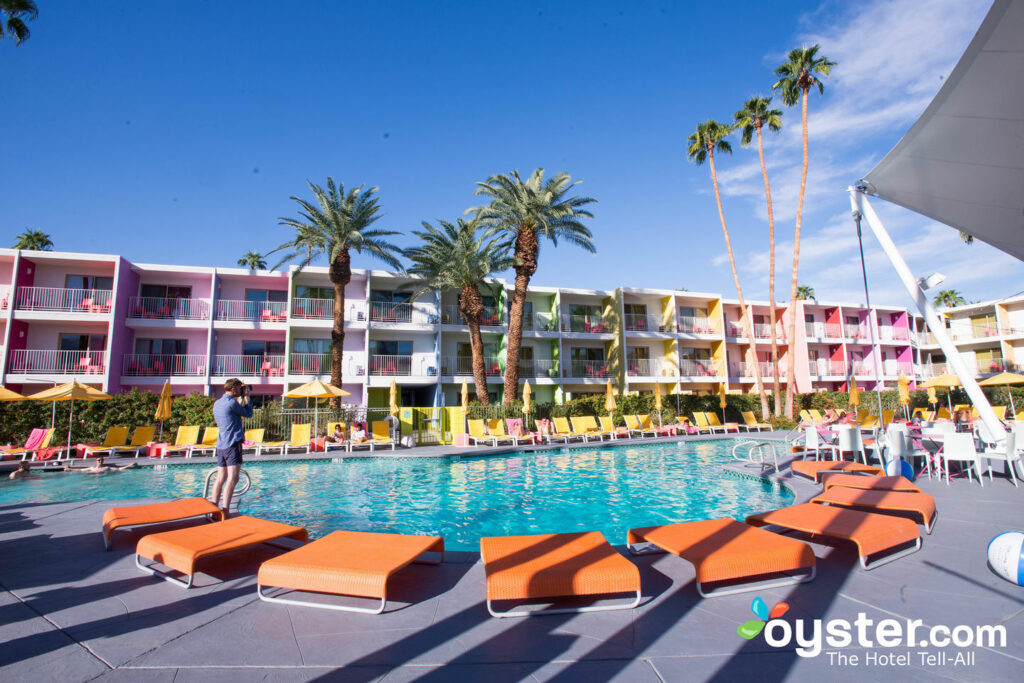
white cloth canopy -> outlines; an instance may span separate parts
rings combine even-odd
[[[1024,261],[1024,0],[996,0],[968,48],[925,112],[889,154],[865,177],[868,192],[965,232]]]

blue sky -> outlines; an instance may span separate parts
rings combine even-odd
[[[810,100],[811,156],[800,278],[823,298],[861,300],[856,245],[845,188],[879,161],[927,105],[989,9],[987,0],[857,3],[740,3],[734,13],[714,13],[715,29],[709,31],[702,11],[681,3],[439,3],[121,2],[91,3],[39,0],[40,15],[26,44],[0,43],[0,67],[5,83],[0,117],[5,136],[0,193],[5,240],[29,227],[49,232],[60,250],[120,253],[134,261],[229,266],[247,249],[265,252],[289,238],[276,218],[296,214],[290,194],[307,196],[306,179],[380,186],[381,227],[409,233],[423,220],[454,219],[479,202],[473,183],[515,168],[525,174],[539,166],[584,180],[578,190],[594,198],[596,257],[570,246],[544,247],[535,284],[603,288],[622,285],[734,292],[707,172],[685,161],[685,139],[701,119],[729,120],[749,95],[769,92],[773,69],[793,46],[820,42],[824,53],[839,63],[822,96]],[[954,231],[894,207],[877,207],[918,274],[941,269],[969,300],[999,298],[1024,289],[1024,264],[985,245],[962,246]],[[757,155],[734,142],[735,154],[718,163],[726,212],[747,297],[767,297],[767,232]],[[780,299],[787,298],[799,162],[799,112],[785,110],[786,131],[766,141],[776,206]],[[874,299],[897,304],[909,301],[872,242],[867,243]],[[376,261],[356,256],[356,267],[381,267]]]

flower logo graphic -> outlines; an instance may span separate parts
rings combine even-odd
[[[752,602],[751,607],[751,611],[759,618],[750,620],[740,625],[737,629],[737,633],[743,638],[748,640],[752,639],[761,633],[768,621],[781,617],[789,610],[788,604],[784,602],[776,603],[773,608],[769,611],[768,606],[761,597],[756,597]]]

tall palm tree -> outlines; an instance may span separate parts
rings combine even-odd
[[[407,272],[424,277],[412,298],[417,298],[424,293],[437,290],[454,289],[459,290],[458,301],[459,311],[469,327],[473,374],[477,401],[485,405],[489,403],[480,321],[485,308],[481,288],[487,288],[486,279],[493,273],[508,269],[516,264],[509,254],[510,242],[500,236],[500,229],[493,227],[478,230],[478,222],[459,219],[456,224],[440,220],[438,229],[423,221],[424,231],[413,232],[423,243],[404,250],[403,254],[412,263]]]
[[[967,302],[959,291],[950,289],[946,289],[938,292],[934,298],[934,305],[942,307],[953,307],[965,305]]]
[[[494,175],[485,182],[478,182],[475,194],[491,198],[491,204],[468,210],[476,213],[477,218],[495,226],[507,234],[513,245],[515,260],[515,285],[511,303],[504,386],[504,402],[507,406],[516,399],[518,391],[519,361],[525,302],[530,280],[537,270],[541,237],[547,237],[555,247],[560,240],[577,245],[592,253],[596,252],[590,230],[582,223],[581,218],[594,218],[591,212],[583,208],[597,200],[583,196],[567,196],[568,192],[581,181],[572,181],[568,173],[559,173],[544,183],[544,168],[538,168],[524,182],[514,169],[510,175]]]
[[[769,180],[766,167],[763,149],[762,129],[766,124],[770,132],[778,132],[781,128],[781,110],[770,108],[772,98],[764,97],[752,97],[745,102],[743,108],[734,115],[735,124],[742,129],[741,145],[747,148],[756,132],[760,164],[765,188],[769,233],[770,250],[769,259],[769,287],[771,343],[773,378],[774,414],[778,417],[781,413],[781,394],[780,390],[778,345],[775,334],[776,326],[775,303],[775,246],[773,208]],[[790,348],[791,356],[794,350]]]
[[[714,159],[715,149],[732,154],[731,144],[725,139],[732,131],[732,127],[713,120],[708,120],[697,125],[696,131],[688,137],[687,157],[697,165],[702,165],[706,160],[709,164],[716,202],[729,258],[732,274],[737,291],[746,335],[753,345],[754,339],[751,313],[746,305],[736,267],[730,238],[721,203]],[[767,419],[769,412],[767,399],[761,375],[755,347],[753,367],[755,380],[761,403],[762,419]]]
[[[258,252],[250,250],[243,255],[237,262],[238,265],[249,268],[251,270],[267,270],[267,263],[264,256]]]
[[[26,229],[24,232],[17,236],[16,241],[12,248],[17,249],[44,251],[52,251],[54,245],[50,235],[39,230],[34,230]]]
[[[25,19],[31,20],[38,17],[38,10],[33,0],[0,0],[0,41],[4,38],[5,34],[11,36],[15,41],[15,45],[19,45],[30,37],[30,32],[24,22]]]
[[[974,236],[964,231],[959,231],[960,238],[965,244],[969,245],[973,245],[974,241]]]
[[[821,47],[817,44],[808,48],[799,48],[789,51],[786,62],[776,68],[775,73],[779,78],[771,88],[779,92],[785,106],[794,106],[799,99],[801,104],[802,138],[802,169],[795,223],[795,233],[790,302],[796,302],[802,213],[808,165],[808,136],[807,109],[808,93],[812,87],[817,86],[819,93],[823,95],[823,84],[820,77],[828,76],[835,63],[817,53]],[[787,368],[787,392],[785,406],[785,417],[793,419],[793,401],[795,374],[795,354],[790,353]],[[789,340],[795,339],[796,311],[794,303],[790,318]]]
[[[796,299],[801,300],[811,300],[816,299],[816,294],[814,288],[806,285],[798,285]]]
[[[351,251],[368,254],[397,269],[402,269],[398,257],[401,253],[400,248],[383,239],[398,232],[370,228],[380,217],[376,186],[364,191],[362,185],[346,192],[343,184],[337,184],[328,176],[326,190],[307,180],[316,202],[311,202],[295,196],[289,197],[300,206],[299,218],[280,218],[278,223],[296,230],[295,237],[267,254],[289,251],[273,269],[297,259],[301,269],[310,265],[315,258],[326,256],[328,264],[328,276],[334,290],[333,328],[331,333],[332,351],[331,384],[340,388],[342,384],[342,365],[345,331],[344,327],[345,289],[351,279]]]

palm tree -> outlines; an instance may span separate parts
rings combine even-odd
[[[33,0],[0,0],[0,40],[2,40],[5,34],[15,39],[15,45],[19,45],[30,37],[30,32],[21,17],[30,20],[37,18],[38,10]],[[2,20],[6,16],[6,23]]]
[[[478,222],[459,219],[456,225],[446,221],[438,221],[440,228],[435,228],[426,222],[422,224],[425,230],[412,232],[422,241],[420,245],[406,249],[403,254],[412,263],[407,272],[424,278],[411,298],[415,299],[422,294],[436,290],[455,289],[459,291],[458,300],[459,310],[469,328],[473,375],[477,400],[486,406],[489,402],[480,321],[485,308],[480,288],[487,287],[486,280],[492,273],[508,269],[516,264],[509,254],[510,242],[499,237],[500,230],[495,227],[478,230]]]
[[[965,305],[967,302],[959,291],[950,289],[946,289],[938,292],[934,298],[934,305],[938,307],[948,307],[948,308]]]
[[[801,104],[802,138],[802,168],[798,203],[796,212],[794,250],[791,285],[791,302],[796,301],[802,213],[808,165],[808,140],[807,103],[809,90],[815,85],[823,95],[823,83],[818,76],[828,76],[835,63],[817,53],[821,46],[817,45],[807,48],[792,49],[787,56],[788,61],[778,67],[774,73],[780,78],[773,84],[772,89],[780,92],[784,105],[793,107],[799,99]],[[787,367],[787,392],[785,406],[785,417],[793,419],[793,399],[795,375],[795,354],[790,352]],[[795,304],[790,316],[789,340],[795,339],[796,314]]]
[[[585,196],[566,196],[569,191],[582,181],[572,181],[569,174],[561,172],[544,183],[544,168],[537,168],[524,183],[515,169],[508,175],[494,175],[485,182],[478,182],[475,194],[492,198],[490,204],[469,210],[476,213],[477,218],[495,226],[507,234],[514,249],[516,279],[511,303],[504,386],[504,405],[510,405],[518,396],[519,360],[525,302],[530,280],[537,270],[541,237],[547,237],[555,247],[560,239],[576,245],[592,253],[596,252],[590,230],[581,222],[582,218],[593,218],[593,214],[582,207],[597,201]]]
[[[763,151],[762,129],[766,124],[771,132],[778,132],[781,128],[781,110],[770,108],[772,98],[762,97],[753,97],[746,101],[743,108],[734,115],[735,125],[742,128],[741,145],[747,148],[756,132],[760,164],[765,187],[769,233],[770,250],[769,259],[769,286],[771,345],[773,376],[774,413],[777,417],[781,414],[778,346],[775,334],[776,327],[775,304],[775,246],[773,209],[769,181]]]
[[[39,230],[31,230],[27,229],[18,236],[15,243],[12,248],[17,249],[43,251],[52,251],[54,245],[50,235]]]
[[[250,250],[243,255],[237,262],[238,265],[249,268],[251,270],[267,270],[267,263],[264,256],[257,252]]]
[[[732,153],[731,144],[725,139],[732,131],[732,127],[713,120],[708,120],[697,125],[696,131],[688,137],[689,146],[687,150],[687,157],[697,165],[702,165],[705,161],[709,162],[716,202],[723,231],[733,277],[738,295],[746,337],[753,343],[754,338],[751,313],[745,303],[742,289],[735,264],[735,260],[720,198],[714,159],[714,152],[716,148],[720,151]],[[767,419],[769,413],[767,398],[764,388],[755,349],[753,366],[756,385],[761,401],[762,419]]]
[[[351,251],[368,254],[397,269],[402,268],[398,256],[401,252],[400,248],[383,239],[398,232],[370,228],[380,217],[376,186],[364,192],[362,185],[345,192],[343,184],[337,184],[328,176],[326,190],[308,181],[307,182],[315,198],[315,204],[295,196],[289,197],[300,205],[299,218],[279,218],[279,224],[296,229],[295,237],[267,254],[289,251],[273,269],[298,258],[300,270],[320,256],[326,256],[328,263],[328,276],[334,290],[333,328],[331,333],[332,349],[331,384],[340,388],[342,384],[342,365],[345,331],[344,327],[345,289],[351,279]]]
[[[816,295],[815,291],[811,286],[801,285],[797,288],[796,300],[816,300]]]
[[[973,245],[974,241],[974,236],[964,231],[959,231],[960,238],[965,244],[969,245]]]

